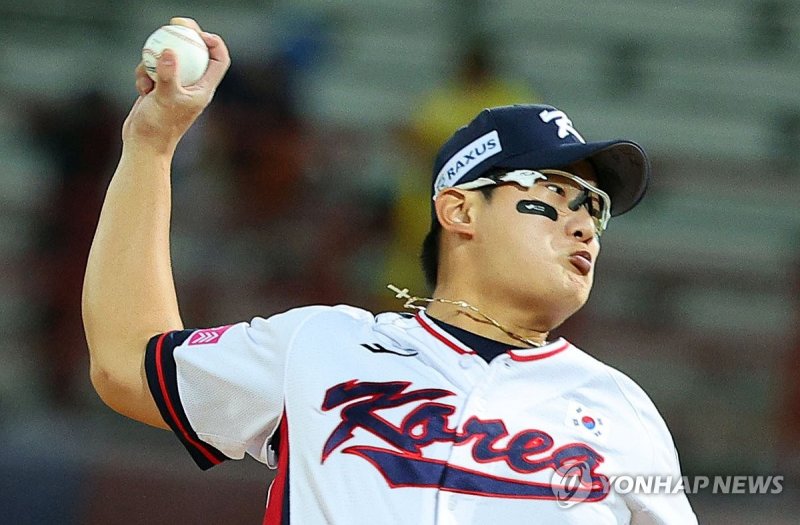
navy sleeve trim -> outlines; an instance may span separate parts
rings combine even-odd
[[[173,355],[174,348],[180,346],[195,330],[183,330],[164,333],[153,337],[148,343],[145,358],[145,368],[150,391],[164,420],[170,427],[186,448],[198,466],[204,470],[208,469],[227,459],[224,454],[212,446],[202,441],[191,426],[182,406],[178,392],[176,367]]]

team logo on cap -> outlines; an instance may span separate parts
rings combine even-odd
[[[497,131],[492,131],[476,139],[453,155],[441,169],[437,175],[434,185],[434,194],[436,194],[444,188],[453,186],[458,180],[462,178],[473,168],[488,158],[494,156],[502,151],[502,146]]]
[[[544,123],[554,122],[558,128],[558,138],[564,139],[569,135],[573,135],[576,139],[585,144],[586,142],[573,126],[571,121],[564,112],[557,110],[544,110],[538,114],[540,118]]]

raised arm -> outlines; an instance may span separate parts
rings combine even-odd
[[[194,20],[174,17],[169,23],[188,26],[198,31],[209,48],[210,64],[204,76],[193,86],[181,87],[177,79],[175,54],[166,50],[157,63],[158,83],[151,81],[140,64],[136,71],[136,85],[139,95],[124,123],[122,132],[123,146],[120,160],[107,192],[88,260],[84,282],[82,305],[84,327],[90,354],[92,383],[103,401],[121,414],[158,427],[167,428],[149,392],[143,366],[144,351],[149,338],[156,334],[182,328],[171,268],[169,245],[169,228],[171,208],[170,169],[174,151],[180,139],[208,104],[230,64],[228,50],[220,37],[203,32]]]

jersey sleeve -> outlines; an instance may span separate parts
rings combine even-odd
[[[247,453],[262,462],[267,463],[267,442],[279,423],[284,403],[284,369],[292,339],[303,324],[323,307],[305,307],[267,318],[255,318],[249,323],[244,322],[215,328],[177,331],[157,335],[149,341],[144,359],[149,388],[162,416],[199,466],[207,469],[227,459],[241,459]]]
[[[631,525],[697,525],[697,519],[682,488],[681,471],[678,454],[668,427],[650,398],[635,382],[623,374],[615,371],[615,381],[633,410],[640,425],[642,434],[636,454],[632,457],[627,473],[631,475],[652,476],[661,482],[661,490],[645,491],[632,491],[624,496],[631,513]]]

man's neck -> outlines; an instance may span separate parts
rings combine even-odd
[[[531,343],[535,346],[541,346],[546,344],[549,331],[540,331],[524,327],[518,326],[501,315],[496,315],[492,312],[484,309],[481,305],[466,301],[478,311],[448,303],[434,301],[427,306],[426,313],[433,318],[487,338],[512,345],[517,346],[521,343]],[[452,301],[460,301],[464,299],[457,297],[448,297],[442,294],[436,294],[435,297]],[[489,319],[495,320],[501,327],[496,326]]]

